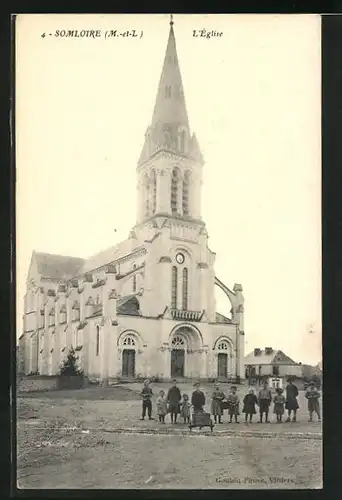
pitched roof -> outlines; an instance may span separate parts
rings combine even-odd
[[[121,298],[117,300],[117,313],[120,314],[127,315],[140,316],[140,310],[139,312],[140,306],[139,301],[135,295],[131,294]]]
[[[62,279],[69,279],[77,274],[77,273],[84,263],[84,259],[76,257],[67,256],[52,254],[38,252],[34,252],[34,257],[36,262],[38,273],[47,278]]]
[[[216,323],[232,323],[232,320],[223,315],[219,313],[216,313]]]
[[[136,249],[132,247],[133,242],[132,239],[126,239],[116,245],[98,253],[84,260],[84,264],[81,271],[84,273],[94,270],[112,262],[131,253]]]
[[[255,356],[254,351],[247,355],[244,360],[245,364],[255,365],[274,364],[272,363],[283,364],[298,364],[286,355],[280,350],[273,350],[271,353],[267,354],[265,349],[261,349],[259,354]]]

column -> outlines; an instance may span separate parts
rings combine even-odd
[[[117,364],[116,373],[117,377],[121,377],[122,375],[122,348],[120,347],[118,347],[117,352]]]
[[[182,205],[183,199],[183,176],[184,178],[183,172],[180,172],[178,180],[177,197],[177,213],[180,215],[184,214],[183,213],[183,209]]]

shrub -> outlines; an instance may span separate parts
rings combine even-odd
[[[59,373],[60,376],[68,377],[72,376],[76,376],[83,377],[83,370],[79,369],[77,361],[77,357],[73,348],[71,347],[68,353],[66,358],[61,365]]]

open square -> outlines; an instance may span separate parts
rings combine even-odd
[[[298,423],[275,425],[273,415],[271,424],[257,424],[245,425],[241,414],[238,424],[227,424],[228,418],[225,412],[222,425],[216,425],[212,434],[206,429],[190,431],[182,422],[172,426],[168,415],[164,427],[156,420],[140,422],[141,404],[139,395],[141,384],[127,384],[110,388],[94,388],[75,391],[54,391],[18,395],[18,488],[133,488],[182,488],[186,489],[211,488],[322,488],[321,471],[322,444],[320,423],[309,423],[302,392],[300,395],[300,409]],[[157,392],[161,388],[167,390],[168,384],[155,384],[152,391]],[[191,390],[191,384],[180,384],[182,393]],[[213,388],[207,384],[203,389],[207,399]],[[152,416],[157,417],[154,404]]]

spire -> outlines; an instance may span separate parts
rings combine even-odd
[[[176,41],[173,26],[174,24],[173,17],[171,14],[170,19],[170,28],[169,35],[163,67],[160,79],[154,111],[151,126],[153,127],[158,124],[167,124],[182,125],[189,128],[188,118],[186,108],[183,88],[176,47]]]
[[[147,161],[157,152],[163,150],[171,151],[182,156],[187,156],[197,161],[202,161],[202,157],[200,151],[196,138],[191,136],[181,75],[180,71],[175,39],[173,15],[170,15],[170,27],[169,34],[164,61],[159,83],[151,124],[146,131],[144,143],[138,163],[138,166]]]

